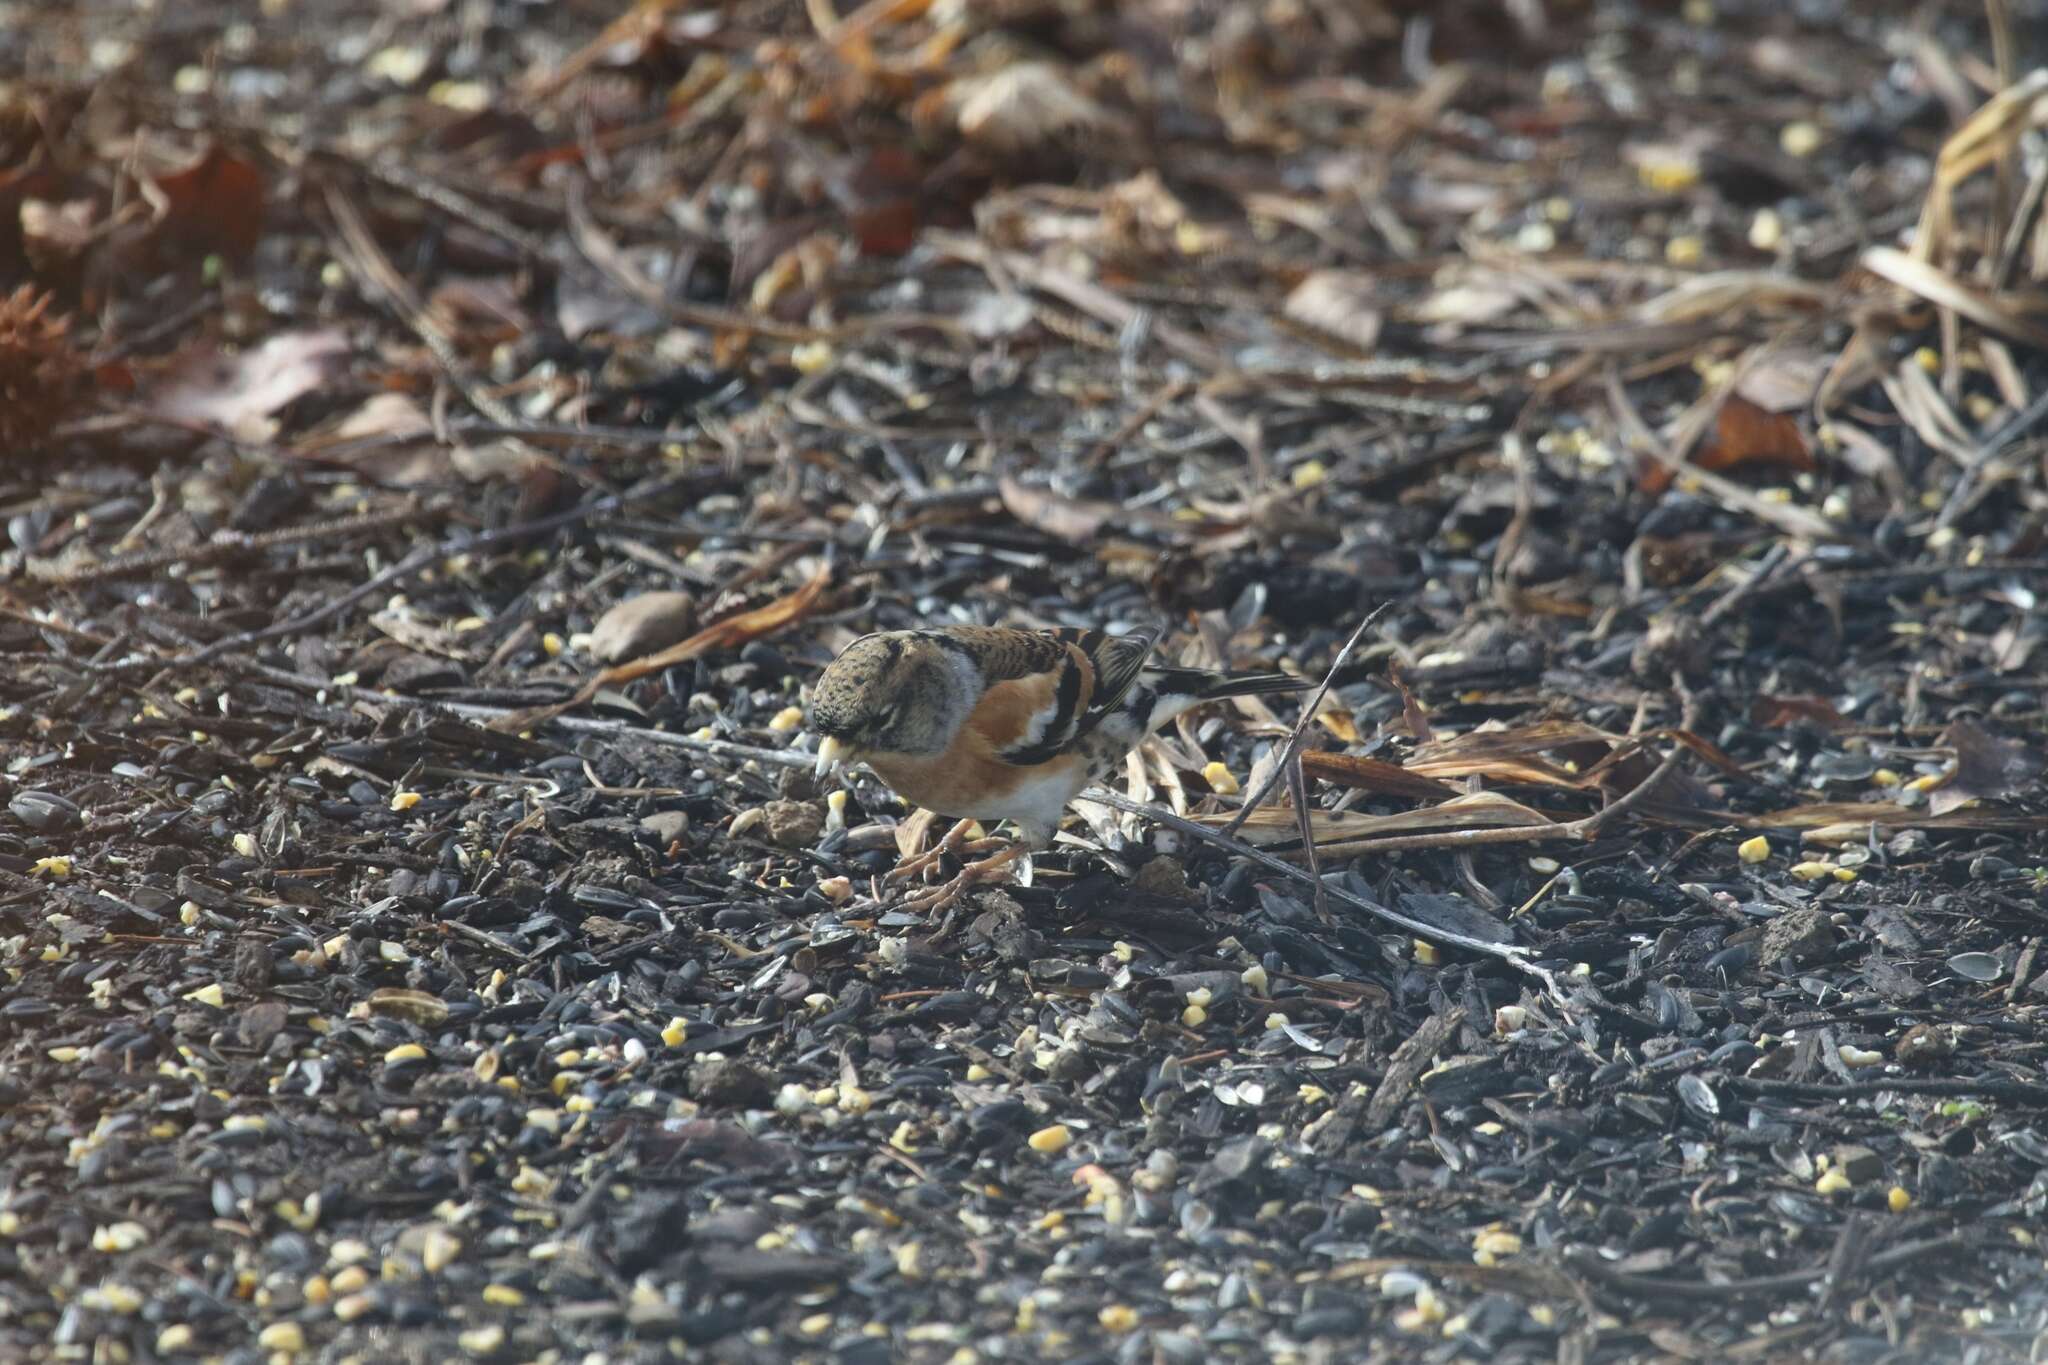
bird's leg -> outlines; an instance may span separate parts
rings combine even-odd
[[[944,855],[962,850],[967,844],[966,835],[976,822],[970,819],[962,819],[955,824],[934,848],[919,856],[906,860],[888,874],[886,880],[891,882],[916,879],[937,864]]]
[[[997,880],[1007,875],[1010,864],[1031,851],[1023,842],[1013,842],[992,857],[966,865],[957,876],[943,886],[922,892],[905,901],[904,909],[911,912],[929,914],[951,909],[967,891],[980,884]]]

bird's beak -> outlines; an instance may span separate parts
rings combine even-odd
[[[838,737],[826,736],[821,739],[817,752],[815,775],[822,779],[834,771],[849,757],[850,750]]]

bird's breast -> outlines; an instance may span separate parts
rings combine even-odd
[[[1063,808],[1088,782],[1087,764],[1077,756],[1064,755],[1046,763],[1024,767],[1007,764],[989,754],[955,752],[928,758],[870,754],[865,761],[893,790],[910,802],[949,816],[982,820],[1013,820],[1056,824]]]

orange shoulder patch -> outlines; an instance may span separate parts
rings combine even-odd
[[[1033,674],[992,684],[987,688],[969,716],[968,726],[983,738],[990,749],[1001,750],[1017,743],[1029,734],[1041,716],[1049,716],[1057,707],[1057,672]]]

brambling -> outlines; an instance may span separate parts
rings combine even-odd
[[[1110,635],[1094,629],[1037,630],[955,626],[870,634],[854,641],[827,667],[812,692],[810,726],[821,736],[816,769],[822,778],[844,762],[862,761],[905,800],[961,821],[936,850],[893,874],[916,875],[945,852],[959,850],[973,821],[1011,821],[1020,836],[995,857],[968,866],[952,884],[915,904],[926,911],[950,905],[971,885],[991,879],[1020,854],[1048,848],[1068,803],[1159,727],[1194,707],[1213,700],[1304,689],[1305,681],[1278,673],[1223,673],[1150,664],[1156,634]]]

